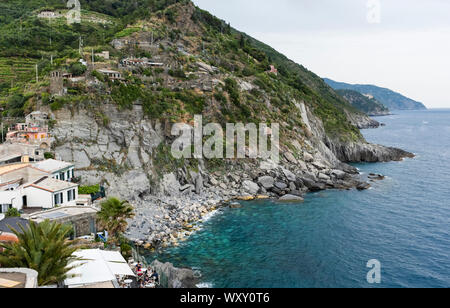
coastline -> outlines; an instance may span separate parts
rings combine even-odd
[[[184,210],[178,211],[176,208],[167,215],[163,216],[156,215],[151,217],[146,217],[148,224],[164,225],[163,231],[159,232],[153,232],[147,239],[143,238],[139,238],[140,232],[138,228],[133,231],[128,230],[126,236],[134,245],[144,249],[150,253],[160,250],[178,246],[181,242],[188,240],[194,233],[201,230],[203,224],[213,216],[219,213],[221,209],[228,208],[239,208],[243,206],[238,201],[248,201],[269,200],[272,202],[294,202],[301,203],[307,194],[326,190],[366,190],[371,188],[370,182],[384,180],[385,176],[378,174],[366,174],[358,172],[350,175],[345,173],[345,182],[337,176],[332,181],[328,180],[324,182],[321,179],[316,182],[312,181],[308,183],[309,187],[305,186],[303,190],[294,195],[283,192],[279,195],[270,191],[265,193],[250,194],[243,189],[239,192],[235,190],[227,191],[220,187],[211,187],[202,192],[200,196],[194,193],[180,197],[160,197],[154,196],[140,205],[146,207],[150,204],[170,204],[183,205]],[[283,201],[283,196],[298,197]],[[132,227],[138,225],[134,222],[131,222]],[[411,156],[405,156],[402,160]]]

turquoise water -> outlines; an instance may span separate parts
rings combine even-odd
[[[244,202],[242,209],[225,209],[207,221],[201,230],[180,246],[149,257],[172,262],[177,266],[195,267],[202,273],[202,282],[215,287],[374,287],[366,281],[368,259],[378,259],[381,263],[382,282],[378,287],[450,287],[450,109],[414,112],[402,112],[396,115],[378,118],[388,125],[379,129],[363,131],[366,137],[371,142],[403,148],[417,154],[416,158],[399,162],[355,165],[365,174],[373,172],[385,174],[388,179],[374,184],[372,189],[363,192],[353,191],[326,191],[308,195],[303,204],[281,204],[270,202]]]

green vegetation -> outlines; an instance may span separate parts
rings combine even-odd
[[[76,62],[71,65],[69,70],[73,75],[74,76],[79,76],[85,73],[87,69],[84,65],[78,62]]]
[[[49,152],[45,152],[44,154],[44,158],[47,159],[54,159],[55,157],[55,155],[53,153]]]
[[[19,212],[16,208],[12,208],[8,209],[8,210],[5,215],[7,217],[19,217],[21,216]]]
[[[127,219],[130,219],[134,217],[134,210],[132,206],[126,201],[121,201],[116,198],[111,197],[101,203],[101,210],[97,214],[99,224],[107,231],[110,237],[110,242],[115,243],[119,241],[121,235],[127,228]]]
[[[24,229],[21,225],[21,232],[14,229],[12,230],[19,240],[19,243],[8,243],[0,245],[4,250],[0,255],[0,266],[5,267],[29,268],[38,271],[38,282],[39,286],[44,286],[61,282],[67,278],[67,274],[72,268],[68,264],[75,259],[72,255],[76,250],[73,245],[67,238],[70,234],[72,227],[51,222],[47,220],[40,224],[30,221],[29,228]]]
[[[90,186],[80,186],[78,189],[78,193],[81,194],[94,194],[100,192],[100,185],[98,184]]]
[[[381,115],[389,113],[389,109],[381,103],[372,97],[367,97],[356,91],[350,90],[346,90],[336,90],[336,92],[349,102],[352,106],[361,111],[369,115]]]

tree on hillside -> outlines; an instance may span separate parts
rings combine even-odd
[[[54,284],[64,281],[68,277],[67,273],[74,268],[69,266],[69,263],[77,259],[72,255],[76,250],[71,242],[67,238],[72,229],[71,226],[66,226],[46,220],[40,224],[30,221],[29,227],[25,228],[20,226],[21,232],[14,229],[10,228],[20,241],[16,243],[10,243],[0,244],[4,250],[0,257],[0,265],[4,267],[29,268],[38,271],[38,282],[39,286]]]
[[[108,233],[113,242],[117,242],[120,235],[122,233],[127,229],[127,219],[133,218],[135,214],[132,206],[126,201],[120,201],[119,199],[111,197],[101,203],[101,210],[97,214],[98,219],[99,223]]]

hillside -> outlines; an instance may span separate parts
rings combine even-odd
[[[370,95],[364,95],[357,91],[349,90],[341,89],[343,90],[336,90],[336,92],[349,102],[352,106],[370,116],[378,116],[387,115],[390,113],[389,109],[382,104]]]
[[[340,82],[336,82],[330,79],[324,78],[324,81],[331,87],[336,90],[340,89],[344,89],[353,90],[359,92],[364,95],[370,95],[380,102],[390,110],[422,110],[426,109],[425,105],[419,102],[415,101],[389,89],[376,86],[372,85],[366,85],[356,84],[354,85]]]
[[[7,0],[1,4],[9,13],[1,15],[0,34],[0,64],[16,58],[27,59],[25,68],[37,63],[39,78],[35,79],[32,68],[29,77],[10,73],[0,85],[3,117],[22,117],[30,111],[39,110],[49,113],[51,134],[54,138],[52,149],[58,158],[74,162],[82,184],[102,184],[110,195],[115,195],[134,203],[138,214],[129,231],[129,237],[155,245],[174,236],[173,230],[183,231],[190,222],[196,221],[223,201],[239,198],[253,198],[259,194],[275,198],[289,194],[299,196],[307,192],[333,188],[339,189],[368,188],[356,175],[358,171],[345,162],[371,162],[397,160],[413,155],[401,150],[367,143],[358,128],[378,126],[377,122],[360,112],[323,82],[321,78],[262,43],[232,28],[229,24],[196,7],[189,1],[149,0],[127,1],[81,1],[83,23],[70,25],[65,24],[62,1],[29,1]],[[194,115],[203,114],[203,123],[219,123],[223,128],[228,123],[280,123],[280,164],[261,157],[242,159],[175,159],[170,151],[174,138],[170,133],[174,123],[193,124]],[[44,9],[59,14],[54,18],[49,19],[37,17]],[[6,68],[11,72],[16,66],[12,65]]]

